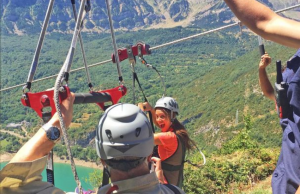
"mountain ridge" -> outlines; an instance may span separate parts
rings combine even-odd
[[[127,31],[156,28],[170,28],[178,26],[187,27],[212,27],[214,23],[219,25],[237,21],[235,17],[229,8],[223,1],[213,0],[199,1],[201,0],[169,0],[165,1],[157,0],[111,0],[113,25],[116,30]],[[43,0],[20,1],[14,0],[3,0],[1,8],[1,30],[3,34],[15,34],[20,35],[32,33],[39,33],[43,22],[49,1]],[[74,28],[75,22],[73,18],[73,11],[71,7],[71,3],[66,0],[55,0],[53,9],[47,31],[47,33],[57,32],[62,33],[72,33]],[[91,10],[87,15],[83,24],[83,32],[95,33],[108,32],[109,28],[109,23],[107,14],[105,0],[99,1],[91,1]],[[279,2],[272,0],[263,0],[262,2],[274,10],[290,6],[296,4],[291,0],[283,0]],[[292,12],[285,13],[287,17],[291,17],[299,15],[299,9]],[[76,2],[77,10],[80,5]]]

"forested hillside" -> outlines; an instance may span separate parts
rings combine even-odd
[[[149,56],[145,56],[146,60],[151,64],[157,67],[164,78],[167,89],[167,94],[176,98],[180,105],[180,118],[202,146],[220,147],[222,143],[234,135],[233,131],[239,130],[242,126],[236,124],[237,119],[241,123],[244,115],[248,114],[255,118],[254,125],[256,131],[252,135],[261,140],[261,143],[267,146],[280,145],[280,132],[274,110],[274,105],[262,96],[257,79],[257,65],[259,61],[259,57],[256,45],[257,38],[252,34],[245,33],[240,36],[234,34],[238,29],[233,29],[230,31],[213,34],[156,50]],[[36,36],[28,36],[14,37],[8,36],[3,38],[1,50],[2,56],[1,60],[2,65],[1,78],[2,88],[26,82],[27,77],[34,50]],[[35,79],[57,74],[66,56],[71,36],[58,34],[51,34],[46,37]],[[1,115],[2,127],[12,122],[16,123],[25,120],[32,123],[32,127],[41,124],[35,112],[28,108],[23,107],[20,103],[20,99],[22,92],[22,87],[1,93],[1,112],[6,113]],[[118,34],[116,39],[120,48],[130,44],[134,44],[140,40],[154,46],[199,32],[198,30],[178,27],[170,30],[152,30]],[[74,124],[70,131],[72,139],[87,138],[88,132],[92,132],[102,111],[95,105],[79,105],[75,107]],[[112,51],[109,33],[101,35],[92,35],[84,37],[85,46],[88,63],[90,64],[109,59]],[[138,63],[136,69],[146,94],[152,103],[156,101],[164,92],[159,78],[155,72]],[[106,64],[101,66],[91,68],[91,78],[96,90],[110,88],[118,86],[116,64]],[[88,92],[85,73],[81,71],[70,75],[69,86],[73,92]],[[287,60],[294,50],[268,43],[266,49],[274,59]],[[124,60],[121,64],[125,82],[129,92],[122,102],[132,102],[131,70],[128,62]],[[54,79],[32,84],[32,92],[44,90],[54,86]],[[82,66],[82,58],[78,48],[71,68]],[[214,134],[215,141],[204,141]],[[142,96],[137,89],[138,101],[142,101]],[[236,119],[237,109],[239,113]],[[87,146],[86,142],[82,145]]]

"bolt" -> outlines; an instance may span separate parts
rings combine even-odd
[[[43,95],[41,98],[41,102],[43,106],[50,106],[50,100],[48,96],[47,95]]]

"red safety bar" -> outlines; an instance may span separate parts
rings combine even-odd
[[[118,103],[119,100],[125,95],[126,95],[127,91],[127,88],[123,85],[121,85],[112,89],[103,90],[100,92],[104,93],[108,93],[111,97],[111,101],[113,105],[114,104]],[[105,106],[104,103],[95,103],[98,105],[103,109],[101,110],[105,110]]]
[[[35,93],[28,92],[23,95],[25,95],[24,98],[21,99],[22,104],[25,106],[30,107],[34,110],[35,110],[39,117],[43,118],[42,117],[43,108],[47,107],[51,107],[51,116],[53,116],[55,114],[56,110],[54,100],[54,90],[50,90],[46,91]],[[65,92],[60,92],[59,95],[59,101],[60,103],[69,96],[70,92],[69,88],[66,86],[64,86],[65,90]]]
[[[35,110],[39,117],[43,118],[43,108],[50,107],[51,107],[51,117],[55,114],[56,110],[54,100],[54,90],[48,90],[50,91],[46,91],[35,93],[28,92],[24,94],[25,96],[21,100],[22,104],[25,106],[30,107],[34,110]],[[119,86],[111,89],[99,91],[97,92],[90,92],[93,93],[104,93],[109,94],[112,104],[116,104],[125,94],[126,96],[127,89],[125,86],[121,85]],[[65,92],[60,92],[59,95],[59,101],[60,103],[69,96],[70,92],[70,89],[66,86],[64,86],[65,90]],[[103,100],[99,99],[98,102],[93,102],[98,105],[104,110],[105,108]],[[76,101],[76,93],[75,95],[75,99],[74,104]]]

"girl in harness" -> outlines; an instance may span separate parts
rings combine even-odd
[[[163,97],[157,101],[154,108],[147,102],[143,103],[139,103],[138,106],[144,111],[150,111],[154,120],[155,125],[161,129],[161,132],[154,134],[154,142],[157,146],[158,151],[158,155],[162,161],[162,166],[164,177],[167,183],[175,185],[182,188],[183,184],[183,172],[185,156],[186,150],[190,150],[194,142],[190,138],[187,131],[183,125],[177,120],[176,116],[178,115],[179,111],[178,103],[174,99],[170,97]]]

